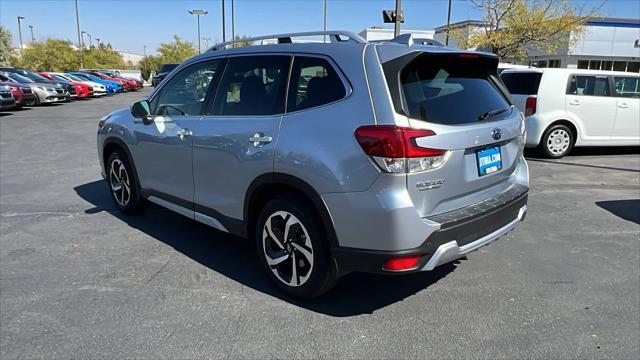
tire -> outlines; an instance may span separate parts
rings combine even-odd
[[[570,128],[565,125],[558,124],[550,127],[546,130],[541,140],[540,149],[544,156],[551,158],[561,158],[569,154],[572,149],[575,142],[575,137]]]
[[[144,200],[141,197],[137,179],[127,156],[120,150],[115,150],[109,155],[106,168],[107,180],[112,200],[118,209],[125,213],[135,213],[140,211],[143,207]]]
[[[279,196],[268,202],[261,211],[256,226],[255,233],[258,255],[263,268],[267,275],[275,285],[287,295],[298,298],[312,298],[320,296],[332,288],[338,280],[337,268],[331,257],[327,237],[318,214],[306,201],[296,196]]]

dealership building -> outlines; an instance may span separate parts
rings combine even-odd
[[[545,54],[533,48],[527,48],[528,57],[524,64],[540,67],[553,67],[587,69],[625,71],[630,72],[640,72],[640,19],[604,18],[591,18],[586,23],[586,30],[570,48],[560,49],[553,54]],[[463,36],[469,36],[475,32],[483,31],[484,25],[483,21],[468,20],[449,25],[451,29],[455,29]],[[441,26],[434,29],[434,39],[445,44],[446,32],[446,26]],[[449,46],[457,47],[457,40],[449,38]],[[566,36],[575,36],[573,33]]]

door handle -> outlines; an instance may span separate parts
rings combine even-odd
[[[177,131],[176,134],[181,140],[183,140],[192,135],[192,131],[191,131],[188,129],[181,129]]]
[[[270,143],[272,141],[272,137],[268,136],[265,136],[263,133],[257,132],[248,140],[254,145],[252,146],[260,146],[264,144]]]
[[[569,105],[577,106],[581,104],[580,103],[578,100],[573,100],[569,102]]]
[[[628,108],[628,104],[626,103],[619,103],[618,106],[620,108]]]

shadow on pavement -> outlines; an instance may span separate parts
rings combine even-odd
[[[403,300],[428,287],[455,270],[457,262],[441,266],[434,271],[398,276],[352,273],[343,277],[336,287],[326,295],[312,300],[301,300],[289,298],[277,290],[271,283],[260,267],[254,244],[250,241],[221,232],[163,208],[150,204],[144,212],[138,215],[127,215],[119,212],[112,202],[106,183],[102,179],[73,188],[81,198],[93,204],[93,208],[84,211],[88,214],[94,214],[105,211],[125,222],[129,225],[170,246],[197,262],[246,286],[312,311],[338,317],[345,317],[368,313]]]
[[[623,200],[601,201],[596,202],[596,205],[625,220],[636,223],[636,224],[640,224],[640,199],[632,199],[628,200]]]

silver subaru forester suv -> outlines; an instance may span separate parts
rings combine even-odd
[[[530,173],[522,154],[525,137],[524,119],[496,74],[498,59],[492,54],[418,45],[407,34],[388,42],[370,43],[347,31],[277,35],[250,39],[256,46],[237,47],[232,43],[220,44],[178,66],[146,99],[105,116],[99,123],[97,141],[101,166],[117,208],[132,213],[149,201],[222,231],[256,240],[258,255],[268,277],[289,296],[315,297],[329,290],[341,275],[354,271],[394,274],[425,271],[458,258],[506,234],[525,218]],[[323,40],[300,42],[297,38],[320,34]]]

